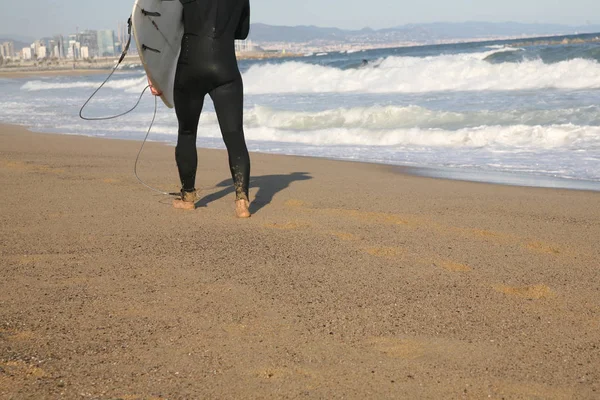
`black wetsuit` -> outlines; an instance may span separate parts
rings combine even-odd
[[[243,131],[243,85],[235,54],[234,39],[244,39],[248,36],[250,11],[249,0],[180,0],[183,5],[184,33],[174,86],[174,102],[179,125],[176,159],[183,191],[190,192],[195,189],[197,163],[196,138],[199,119],[206,93],[212,98],[223,138],[228,151],[230,168],[236,191],[236,199],[248,199],[248,190],[250,171],[250,162]]]

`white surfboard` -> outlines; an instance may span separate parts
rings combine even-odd
[[[150,81],[155,88],[162,93],[161,98],[166,106],[170,108],[174,106],[173,93],[176,68],[181,46],[181,41],[183,34],[182,12],[183,8],[179,0],[135,0],[132,16],[132,23],[133,33],[141,60]]]

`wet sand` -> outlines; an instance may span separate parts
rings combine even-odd
[[[600,193],[462,182],[404,175],[394,167],[306,158],[253,154],[251,220],[234,219],[234,199],[224,151],[200,150],[198,185],[204,188],[196,212],[173,210],[168,196],[156,195],[137,183],[131,170],[140,142],[30,133],[24,128],[0,125],[0,398],[41,399],[352,398],[461,398],[592,399],[600,397]],[[173,147],[149,143],[137,171],[150,184],[170,191],[178,189]]]

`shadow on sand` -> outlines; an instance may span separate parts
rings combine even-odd
[[[258,188],[256,195],[250,206],[250,211],[253,215],[270,203],[275,195],[280,192],[289,187],[292,182],[314,179],[306,172],[295,172],[288,175],[269,175],[250,178],[250,188]],[[226,196],[235,192],[231,179],[228,179],[216,185],[218,187],[223,187],[224,189],[218,192],[205,196],[196,203],[196,207],[205,207],[210,203],[218,200]]]

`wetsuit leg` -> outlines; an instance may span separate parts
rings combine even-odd
[[[227,148],[231,173],[236,193],[236,200],[244,199],[248,201],[248,193],[250,174],[250,160],[244,137],[243,124],[243,85],[241,77],[239,75],[235,80],[220,86],[214,89],[209,93],[212,98],[224,141]]]
[[[198,125],[201,112],[203,107],[205,92],[196,88],[184,89],[183,87],[175,88],[174,95],[175,108],[179,126],[177,144],[175,154],[183,191],[190,192],[195,189],[195,184],[198,161],[196,142]]]

